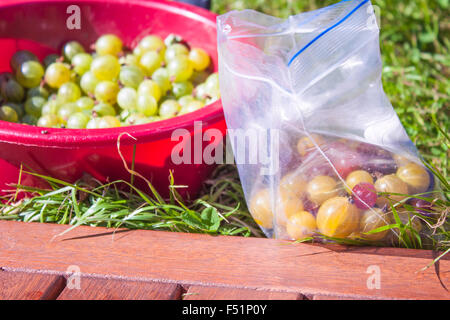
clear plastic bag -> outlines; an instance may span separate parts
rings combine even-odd
[[[228,129],[236,139],[230,139],[236,157],[244,157],[237,164],[250,212],[268,237],[302,240],[317,236],[323,239],[338,239],[372,241],[415,241],[426,225],[425,218],[434,216],[432,212],[426,210],[419,214],[410,209],[413,204],[407,195],[428,193],[437,188],[432,174],[422,165],[416,149],[406,133],[383,90],[381,79],[382,67],[379,43],[379,31],[370,1],[348,0],[320,10],[304,13],[283,20],[250,10],[228,12],[218,18],[219,75],[223,106]],[[248,161],[254,155],[265,154],[268,161]],[[406,228],[388,227],[400,221]],[[256,135],[263,139],[250,139]],[[390,208],[395,204],[396,210]]]

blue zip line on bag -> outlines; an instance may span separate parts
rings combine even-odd
[[[315,42],[324,35],[341,24],[357,11],[360,8],[370,0],[364,0],[343,18],[335,24],[325,30],[317,36],[306,45],[293,56],[288,63],[289,67],[295,59],[303,52]],[[345,1],[350,1],[348,0],[342,0]]]

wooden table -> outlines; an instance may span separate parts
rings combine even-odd
[[[279,300],[326,299],[450,299],[450,257],[446,257],[436,265],[421,271],[437,255],[430,251],[387,248],[362,248],[328,245],[296,244],[284,241],[254,238],[222,237],[164,232],[117,230],[100,228],[80,227],[60,236],[69,227],[58,225],[1,221],[0,226],[0,299],[184,299],[188,300],[205,299],[275,299]]]

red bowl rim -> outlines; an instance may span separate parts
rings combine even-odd
[[[169,119],[142,125],[104,129],[70,129],[46,128],[15,123],[0,121],[0,142],[6,143],[45,147],[75,148],[108,146],[116,144],[119,135],[125,132],[136,138],[139,143],[154,141],[166,137],[177,129],[185,129],[192,131],[195,121],[201,121],[203,128],[224,119],[221,102],[219,100],[196,111]],[[184,3],[161,0],[128,0],[126,4],[134,4],[154,8],[159,8],[176,13],[178,12],[216,28],[216,19],[217,15],[207,10]],[[34,3],[58,3],[67,2],[71,4],[97,2],[102,3],[106,0],[3,0],[0,5],[0,9],[12,6]],[[132,144],[137,142],[127,136],[123,136],[122,144]],[[123,0],[107,0],[111,3],[124,3]]]

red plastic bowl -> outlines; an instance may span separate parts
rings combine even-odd
[[[78,130],[42,128],[0,121],[0,190],[10,189],[5,184],[17,183],[20,164],[39,173],[68,181],[74,181],[80,178],[85,172],[102,181],[114,181],[118,179],[130,180],[130,174],[125,170],[117,150],[117,139],[121,133],[126,132],[133,136],[136,141],[124,135],[121,140],[121,150],[130,167],[133,159],[133,145],[136,145],[135,169],[150,180],[161,193],[167,195],[169,182],[169,170],[173,170],[176,184],[189,186],[182,193],[193,195],[198,192],[204,179],[210,174],[213,167],[204,163],[175,165],[171,159],[171,151],[178,141],[171,141],[172,132],[176,129],[185,128],[192,135],[199,134],[210,128],[219,129],[223,136],[226,129],[220,100],[195,112],[171,119],[144,125],[109,129]],[[216,16],[209,11],[185,4],[165,1],[121,0],[53,0],[2,0],[0,4],[0,72],[10,71],[9,60],[16,50],[27,49],[32,51],[41,59],[50,53],[60,52],[61,46],[69,40],[77,40],[87,47],[94,42],[98,36],[107,33],[114,33],[122,39],[127,46],[132,47],[143,37],[151,33],[164,37],[172,33],[182,35],[191,45],[202,47],[211,55],[215,70],[217,70],[216,37]],[[77,5],[81,10],[81,29],[69,30],[66,26],[66,20],[73,12],[67,13],[67,8],[71,5]],[[202,121],[201,132],[194,132],[194,121]],[[29,184],[36,184],[36,180],[28,176],[22,180]],[[210,143],[218,144],[220,140],[207,143],[203,142],[203,149]],[[141,187],[146,185],[137,177],[136,181]],[[194,145],[190,152],[194,155]]]

